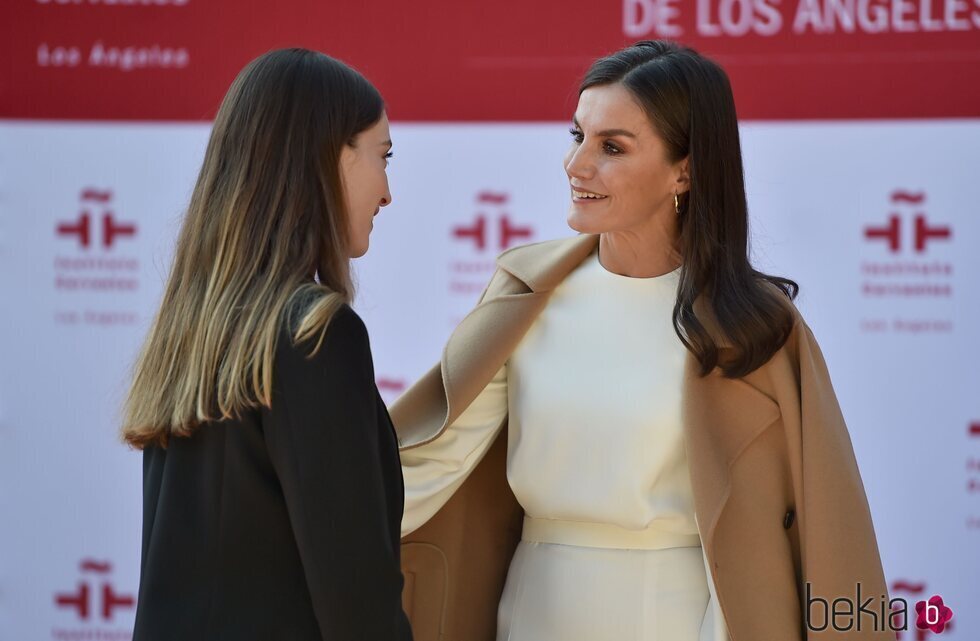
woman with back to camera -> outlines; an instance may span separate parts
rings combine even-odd
[[[134,640],[336,640],[409,641],[412,635],[402,608],[399,536],[403,491],[395,433],[374,382],[372,358],[364,324],[351,307],[350,259],[366,253],[375,214],[392,201],[385,172],[392,145],[382,96],[359,72],[321,53],[300,49],[270,51],[245,67],[232,84],[216,116],[201,171],[177,242],[173,265],[158,313],[139,357],[125,410],[124,439],[143,452],[144,513],[141,573]]]
[[[793,281],[755,271],[748,259],[747,209],[735,106],[728,78],[719,66],[690,49],[668,42],[644,41],[594,62],[581,85],[565,165],[572,201],[567,220],[579,236],[518,247],[503,253],[478,305],[453,332],[440,362],[397,401],[391,411],[400,440],[406,490],[402,565],[414,577],[409,614],[417,638],[500,641],[783,641],[840,638],[828,625],[826,605],[838,598],[872,597],[878,620],[833,618],[844,639],[890,639],[878,601],[887,594],[868,503],[848,435],[819,346],[793,302],[798,288]]]

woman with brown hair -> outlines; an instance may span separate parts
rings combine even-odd
[[[514,248],[504,253],[478,305],[455,329],[438,364],[398,400],[390,410],[399,434],[406,489],[403,562],[414,578],[406,603],[417,640],[487,641],[781,641],[893,638],[878,604],[887,594],[869,507],[843,419],[817,342],[794,304],[797,283],[753,269],[748,257],[748,218],[736,111],[729,79],[721,67],[691,49],[660,41],[643,41],[594,62],[581,84],[564,166],[569,182],[569,226],[581,235]],[[857,613],[856,593],[872,601],[876,618]],[[850,599],[852,617],[838,617],[838,599]]]
[[[386,174],[391,144],[385,106],[377,90],[354,69],[321,53],[300,49],[270,51],[245,67],[232,84],[217,113],[203,163],[179,236],[163,299],[136,364],[122,431],[126,443],[143,450],[144,515],[141,573],[134,640],[411,640],[411,633],[401,606],[399,527],[404,501],[396,437],[376,386],[365,325],[351,308],[350,259],[366,253],[374,216],[391,201]]]

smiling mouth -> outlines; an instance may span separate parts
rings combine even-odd
[[[607,195],[598,194],[593,192],[583,191],[572,189],[573,200],[577,202],[595,201],[607,198]]]

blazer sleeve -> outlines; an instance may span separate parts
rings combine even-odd
[[[847,427],[834,391],[824,357],[810,328],[801,318],[796,328],[798,339],[802,473],[802,509],[797,511],[800,520],[803,563],[802,606],[807,617],[807,589],[811,599],[821,598],[832,604],[834,599],[842,597],[855,601],[855,622],[858,614],[856,605],[871,600],[867,609],[878,614],[877,631],[869,614],[862,616],[862,631],[834,632],[832,624],[822,632],[807,628],[806,639],[816,641],[840,638],[853,639],[894,639],[894,633],[884,632],[888,621],[882,621],[880,603],[889,599],[869,505]],[[811,612],[816,627],[824,624],[825,614],[817,601]],[[855,598],[860,584],[860,599]]]
[[[321,348],[313,359],[306,358],[314,341],[294,346],[284,332],[277,353],[271,426],[265,429],[266,442],[282,488],[323,640],[351,639],[392,640],[400,638],[402,576],[388,511],[385,475],[379,451],[379,435],[390,426],[379,425],[379,405],[367,332],[363,322],[348,305],[340,307],[328,326]]]
[[[427,444],[400,451],[405,489],[405,500],[401,531],[403,537],[425,524],[452,496],[482,459],[493,443],[506,419],[508,410],[507,369],[506,363],[477,397],[440,436]]]

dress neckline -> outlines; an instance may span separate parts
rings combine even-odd
[[[602,264],[599,258],[599,251],[598,246],[593,253],[591,259],[603,277],[611,281],[617,281],[629,283],[657,283],[673,281],[679,277],[682,268],[682,264],[670,272],[650,277],[633,277],[614,273],[606,269]]]

